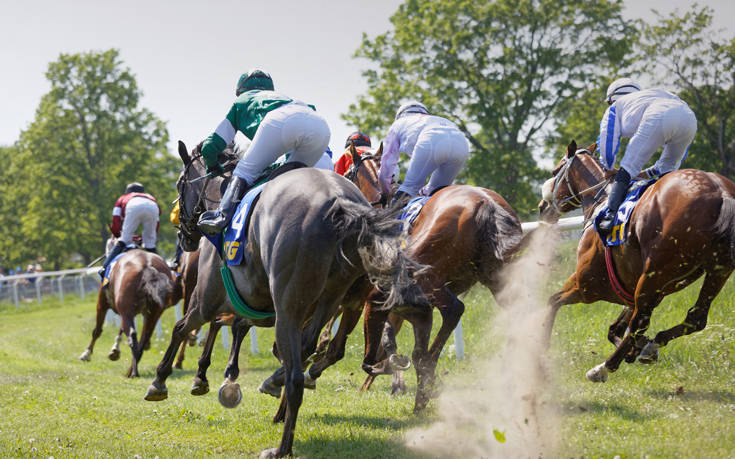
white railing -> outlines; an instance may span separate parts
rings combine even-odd
[[[77,291],[82,299],[86,298],[86,293],[97,288],[100,282],[96,279],[92,282],[88,278],[97,275],[97,268],[80,268],[66,270],[20,274],[7,276],[0,276],[0,302],[11,299],[17,309],[22,301],[26,301],[35,296],[37,303],[41,304],[43,295],[57,294],[60,302],[64,302],[64,291]]]

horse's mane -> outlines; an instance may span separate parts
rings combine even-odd
[[[218,161],[223,167],[233,163],[237,163],[241,157],[237,150],[235,142],[231,142],[233,143],[228,144],[224,150],[218,155]],[[203,140],[192,150],[191,155],[193,157],[201,154],[201,149],[203,145]]]

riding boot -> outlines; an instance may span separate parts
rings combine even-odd
[[[393,196],[393,197],[389,206],[390,208],[398,206],[402,207],[405,206],[412,196],[407,193],[402,191],[397,191]]]
[[[156,247],[155,246],[151,248],[145,248],[146,251],[156,254],[158,254]]]
[[[615,182],[613,183],[611,191],[608,197],[608,213],[602,218],[598,224],[598,228],[603,235],[607,236],[611,231],[615,216],[619,208],[626,196],[630,181],[631,176],[625,169],[621,168],[615,176]]]
[[[248,188],[247,181],[239,177],[233,176],[223,196],[217,211],[208,211],[203,213],[199,219],[198,226],[201,232],[212,236],[222,232],[229,223],[237,207]]]
[[[127,245],[122,241],[118,240],[117,242],[108,255],[105,260],[102,266],[98,272],[101,277],[104,277],[104,274],[108,266],[116,256],[123,252]]]

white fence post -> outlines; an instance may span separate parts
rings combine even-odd
[[[256,354],[260,353],[259,352],[257,338],[257,327],[251,327],[249,331],[250,338],[251,344],[251,353]]]
[[[17,278],[13,284],[13,297],[16,310],[17,308],[18,310],[19,304],[18,285],[19,281]]]
[[[462,322],[461,317],[454,331],[455,350],[455,354],[458,361],[461,361],[464,357],[464,352],[463,333]]]
[[[160,317],[156,324],[155,328],[157,339],[162,339],[163,335],[162,325],[161,322]]]
[[[62,286],[63,279],[65,276],[66,275],[61,275],[58,279],[59,298],[61,303],[65,302],[64,301],[63,290],[63,284]]]
[[[79,284],[79,288],[81,300],[84,300],[85,298],[84,279],[83,281],[84,275],[79,275],[78,278]]]
[[[40,306],[41,302],[41,288],[40,283],[41,285],[42,278],[38,278],[34,283],[35,285],[37,298],[37,302]]]
[[[221,326],[221,337],[222,345],[225,350],[228,350],[230,346],[229,332],[229,328],[227,326],[223,326],[222,328]]]

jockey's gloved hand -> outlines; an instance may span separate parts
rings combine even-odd
[[[212,174],[212,176],[217,176],[221,175],[225,172],[221,164],[218,163],[214,163],[214,165],[208,165],[206,169],[207,174]]]

